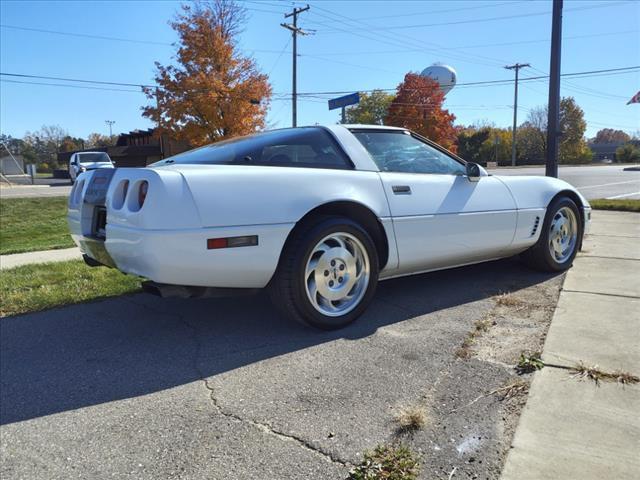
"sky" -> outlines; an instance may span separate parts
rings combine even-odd
[[[269,76],[274,93],[268,117],[269,126],[275,128],[291,126],[291,33],[280,26],[291,7],[310,4],[310,10],[299,15],[299,26],[310,33],[298,39],[298,92],[312,94],[298,100],[298,125],[337,123],[340,111],[328,111],[327,99],[339,95],[324,92],[353,92],[377,88],[395,89],[408,71],[419,72],[436,61],[452,66],[458,74],[458,85],[446,96],[445,107],[455,114],[459,125],[487,123],[510,128],[513,118],[513,82],[495,85],[464,85],[469,83],[496,80],[513,80],[514,73],[503,66],[518,62],[532,65],[519,71],[522,78],[544,75],[549,71],[552,0],[497,1],[340,1],[312,0],[308,2],[270,1],[241,1],[250,17],[238,42],[242,51],[255,59],[261,71]],[[166,65],[174,61],[176,35],[168,23],[180,8],[180,1],[20,1],[2,0],[0,4],[0,72],[5,73],[152,85],[156,61]],[[114,121],[113,133],[153,127],[152,123],[141,116],[140,108],[148,102],[138,87],[96,85],[2,75],[0,85],[0,132],[18,137],[47,125],[60,125],[73,136],[86,137],[90,132],[109,133],[106,120]],[[563,17],[562,74],[640,66],[640,1],[592,0],[565,0]],[[563,77],[561,95],[574,97],[585,113],[588,138],[605,126],[633,133],[640,131],[640,104],[625,105],[640,88],[640,69],[583,77]],[[524,121],[530,109],[547,104],[548,79],[520,82],[517,123]]]

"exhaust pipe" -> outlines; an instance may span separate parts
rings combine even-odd
[[[165,284],[152,281],[144,281],[142,284],[142,290],[147,293],[165,298],[184,298],[223,297],[249,295],[257,293],[261,289],[245,288],[222,288],[212,287],[190,286]]]

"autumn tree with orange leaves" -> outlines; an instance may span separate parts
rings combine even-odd
[[[242,56],[238,49],[236,40],[246,19],[246,14],[243,8],[231,0],[200,1],[182,6],[182,11],[170,25],[178,34],[177,64],[164,66],[156,61],[156,81],[158,88],[144,90],[149,100],[154,100],[151,104],[142,108],[144,116],[153,120],[161,131],[195,146],[199,146],[235,136],[249,134],[265,127],[265,119],[271,95],[271,87],[266,76],[258,71],[255,61],[251,58]]]
[[[456,152],[457,131],[453,124],[456,117],[443,107],[444,95],[437,82],[430,78],[413,73],[408,73],[401,84],[397,88],[397,94],[390,106],[385,121],[386,125],[402,127],[409,129],[437,143],[453,152]]]

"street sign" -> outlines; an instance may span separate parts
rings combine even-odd
[[[329,110],[331,110],[339,108],[343,108],[349,105],[357,104],[360,100],[359,93],[357,92],[352,94],[328,100],[328,104]]]

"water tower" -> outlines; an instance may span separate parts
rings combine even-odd
[[[456,72],[451,66],[440,63],[436,63],[422,70],[420,76],[428,77],[436,81],[445,95],[455,86],[457,78]]]

